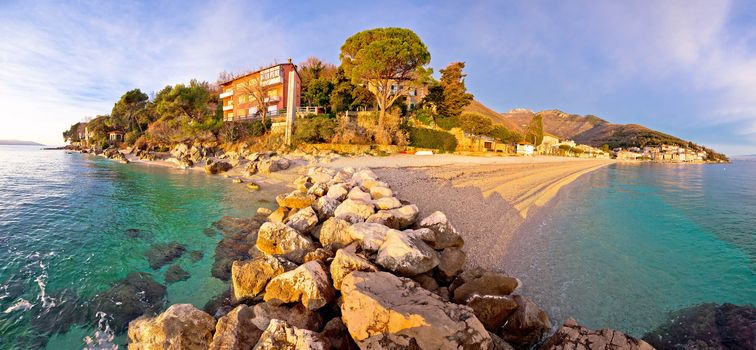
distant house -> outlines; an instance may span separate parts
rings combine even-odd
[[[288,101],[289,71],[298,72],[296,67],[289,59],[288,63],[274,65],[236,78],[221,84],[221,93],[223,116],[223,121],[234,121],[254,118],[258,116],[258,104],[252,93],[252,89],[262,86],[265,90],[267,96],[264,101],[267,115],[274,116],[280,115],[286,108]],[[296,90],[294,94],[294,105],[299,109],[301,94],[301,81],[297,72],[296,79]]]
[[[521,141],[516,144],[516,153],[519,154],[528,156],[532,156],[534,152],[534,148],[533,144],[527,141]]]
[[[124,133],[120,131],[112,131],[108,133],[108,137],[109,141],[114,142],[121,142],[123,141]]]

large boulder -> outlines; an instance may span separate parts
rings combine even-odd
[[[318,219],[322,221],[334,216],[336,209],[341,203],[337,200],[327,196],[319,197],[314,206],[315,210],[317,214]]]
[[[315,244],[307,237],[301,234],[296,230],[281,223],[266,222],[259,228],[256,246],[261,251],[273,255],[281,255],[290,260],[297,263],[302,263],[305,255],[309,252],[316,250]]]
[[[427,217],[421,220],[418,227],[429,228],[437,235],[432,246],[435,249],[442,249],[450,247],[461,247],[464,245],[464,241],[452,224],[449,221],[445,214],[439,211],[436,211]]]
[[[385,241],[381,244],[376,258],[376,262],[383,267],[389,270],[400,274],[404,276],[414,276],[431,270],[439,264],[438,253],[431,248],[421,240],[417,238],[396,230],[389,230],[385,237]]]
[[[395,197],[383,197],[373,201],[373,202],[375,206],[378,210],[388,210],[398,208],[402,206],[402,203]]]
[[[376,199],[393,197],[394,193],[393,192],[390,188],[381,186],[374,186],[369,188],[369,192],[372,199]]]
[[[276,197],[276,200],[279,206],[288,208],[297,209],[305,208],[311,206],[316,200],[316,196],[300,191],[296,190],[289,193],[282,194]]]
[[[218,320],[212,342],[209,348],[211,350],[249,350],[253,348],[258,341],[263,331],[257,327],[252,321],[254,314],[252,308],[242,304],[233,309],[233,310]]]
[[[352,337],[362,349],[489,349],[492,345],[492,340],[482,324],[477,320],[468,307],[446,302],[436,295],[422,288],[416,283],[408,279],[398,277],[386,272],[362,272],[358,271],[347,275],[342,284],[342,318]]]
[[[343,249],[339,249],[336,253],[333,261],[331,262],[330,269],[331,276],[335,289],[340,290],[343,279],[350,273],[357,271],[373,272],[378,271],[377,267],[372,264],[364,257],[359,255],[355,252],[354,245]]]
[[[208,349],[212,340],[216,322],[213,317],[189,304],[176,304],[171,306],[163,313],[156,317],[140,317],[130,323],[128,332],[129,342],[128,348],[132,350],[165,349]]]
[[[552,336],[548,338],[540,348],[542,350],[565,350],[569,349],[582,350],[613,350],[617,349],[628,350],[653,350],[654,348],[643,340],[639,340],[615,330],[607,329],[597,330],[591,330],[581,326],[573,319],[569,318],[559,330]],[[690,349],[716,349],[701,345],[688,348]],[[675,346],[673,349],[684,349]],[[747,347],[751,349],[754,347]]]
[[[528,348],[542,340],[548,334],[551,329],[551,323],[546,313],[530,300],[520,295],[516,295],[511,298],[517,303],[517,309],[507,320],[501,329],[499,335],[506,341],[516,347],[523,348]]]
[[[271,279],[285,272],[285,266],[276,258],[266,254],[262,254],[252,259],[245,261],[234,261],[232,265],[231,277],[234,300],[240,301],[253,298],[260,294],[265,288]]]
[[[706,303],[672,312],[668,315],[668,319],[654,330],[644,335],[642,339],[659,349],[756,349],[756,307],[749,305],[736,305],[727,303],[719,305],[711,303]]]
[[[440,261],[438,267],[439,276],[444,280],[449,281],[459,274],[462,270],[464,266],[466,258],[466,253],[462,250],[458,248],[445,248],[440,255]]]
[[[386,235],[391,229],[383,225],[374,223],[357,223],[349,227],[347,231],[352,240],[360,242],[360,246],[367,251],[374,252],[378,250],[385,240]]]
[[[373,204],[369,201],[357,200],[348,198],[339,205],[334,212],[335,217],[354,223],[364,222],[369,217],[373,214],[375,209]]]
[[[308,233],[317,225],[318,221],[318,216],[315,211],[312,207],[306,207],[306,208],[299,210],[294,214],[290,216],[286,219],[286,224],[291,227],[302,233]]]
[[[267,328],[271,320],[276,319],[284,321],[288,324],[297,328],[315,331],[319,331],[323,326],[323,318],[317,311],[309,310],[301,304],[275,305],[272,303],[264,302],[255,305],[253,308],[254,314],[252,321],[259,329],[263,330]]]
[[[234,167],[230,164],[226,162],[220,161],[218,161],[211,164],[205,166],[205,169],[206,173],[211,174],[217,174],[228,171]]]
[[[326,339],[317,332],[301,329],[292,326],[283,321],[274,319],[270,321],[268,328],[264,331],[254,350],[326,350],[330,349],[330,345]]]
[[[326,192],[326,197],[328,197],[338,201],[343,201],[347,196],[349,192],[346,185],[344,184],[336,184],[329,187],[327,193]]]
[[[411,205],[405,205],[398,208],[387,210],[381,210],[369,216],[364,222],[377,223],[396,229],[405,229],[413,225],[415,222],[419,213],[419,208],[413,204]]]
[[[324,247],[335,250],[347,246],[355,240],[350,233],[350,222],[336,218],[330,218],[323,223],[319,233],[319,240]]]
[[[360,187],[353,187],[349,192],[347,196],[348,199],[358,200],[362,201],[369,202],[373,199],[372,198],[370,194],[363,191],[362,191]]]
[[[469,298],[466,305],[470,307],[476,316],[490,332],[497,332],[511,314],[514,313],[518,306],[514,299],[508,296],[503,296],[481,295],[475,294]]]
[[[519,287],[520,281],[516,278],[499,273],[480,269],[475,269],[470,271],[466,271],[457,278],[464,282],[453,290],[454,294],[453,298],[456,303],[465,303],[469,297],[475,294],[484,295],[504,296],[509,295]]]
[[[265,293],[264,300],[276,303],[285,303],[300,302],[307,308],[311,310],[316,310],[328,304],[335,296],[335,292],[327,273],[322,265],[319,261],[312,261],[302,265],[295,269],[275,277],[269,282]]]
[[[325,325],[321,335],[327,339],[331,345],[331,349],[338,350],[355,350],[359,348],[354,342],[348,332],[348,330],[340,317],[337,317],[332,319]]]

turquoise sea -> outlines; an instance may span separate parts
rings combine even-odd
[[[249,192],[244,185],[232,185],[228,179],[197,172],[134,164],[125,165],[100,157],[61,151],[43,151],[37,147],[0,146],[0,349],[82,349],[85,337],[106,336],[112,332],[107,326],[110,316],[91,309],[91,301],[135,271],[148,273],[157,283],[167,285],[166,294],[167,303],[191,303],[201,308],[208,300],[227,289],[227,283],[210,276],[216,245],[221,238],[219,234],[204,234],[212,224],[224,215],[250,217],[259,206],[273,207],[271,200],[282,188],[269,187],[260,192]],[[144,252],[157,244],[172,242],[184,245],[187,251],[180,258],[156,270],[150,267]],[[170,284],[165,283],[164,275],[169,266],[177,264],[191,275],[188,279]],[[112,342],[124,344],[122,335],[116,337]],[[205,252],[202,257],[188,253],[197,250]]]
[[[227,284],[211,276],[215,248],[221,236],[207,233],[213,223],[225,215],[250,217],[259,206],[273,207],[272,197],[284,189],[271,187],[251,193],[242,185],[231,185],[230,180],[197,172],[134,164],[124,165],[99,157],[26,147],[1,146],[0,151],[0,349],[82,349],[85,339],[111,336],[112,315],[98,311],[93,300],[113,290],[129,292],[122,281],[132,272],[143,272],[139,280],[154,279],[154,283],[166,285],[166,304],[188,302],[200,307],[226,289]],[[666,312],[705,302],[756,303],[756,161],[737,161],[724,165],[612,165],[588,174],[563,190],[547,212],[513,240],[504,268],[524,282],[523,293],[545,308],[556,324],[571,315],[590,328],[610,327],[641,336],[664,320]],[[151,268],[144,252],[164,242],[184,245],[187,251],[176,260],[157,269]],[[165,279],[166,269],[176,264],[190,273],[189,279],[169,284]],[[123,334],[111,341],[123,345]],[[189,253],[199,250],[205,253],[200,257]]]
[[[712,165],[614,164],[583,176],[577,181],[563,189],[547,210],[514,238],[504,263],[505,270],[523,281],[523,293],[542,305],[557,325],[571,316],[589,328],[614,328],[640,337],[664,321],[668,312],[705,303],[756,304],[756,158],[735,160],[730,164]]]

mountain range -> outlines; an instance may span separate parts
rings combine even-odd
[[[615,124],[594,115],[582,115],[566,113],[559,110],[547,110],[536,112],[525,109],[515,109],[502,113],[494,111],[475,99],[471,104],[466,107],[464,111],[477,113],[490,117],[495,124],[503,125],[509,129],[524,133],[533,117],[539,113],[542,117],[544,132],[562,139],[571,139],[578,143],[599,147],[605,144],[611,148],[622,147],[643,147],[649,145],[659,145],[663,144],[674,145],[695,149],[711,151],[693,143],[665,133],[637,124]]]

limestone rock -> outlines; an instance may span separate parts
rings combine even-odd
[[[351,199],[348,198],[341,203],[336,209],[334,213],[335,217],[346,220],[352,223],[356,223],[363,222],[374,213],[374,205],[370,202]]]
[[[431,270],[438,265],[439,260],[436,252],[422,241],[418,239],[395,230],[391,230],[386,233],[385,240],[380,247],[376,259],[377,263],[388,270],[393,271],[405,276],[414,276]]]
[[[378,250],[385,240],[386,235],[391,229],[383,225],[374,223],[357,223],[350,226],[347,231],[352,240],[359,241],[362,248],[367,251],[374,252]]]
[[[363,169],[354,173],[352,177],[352,181],[360,185],[367,180],[377,180],[377,176],[372,170],[368,169]]]
[[[286,194],[282,194],[276,197],[276,200],[279,206],[295,209],[294,208],[298,209],[305,208],[312,205],[316,200],[314,196],[305,192],[296,190]]]
[[[308,193],[318,197],[324,196],[327,193],[328,189],[328,185],[322,182],[318,182],[314,184],[307,190]]]
[[[397,198],[393,197],[383,197],[373,201],[374,204],[377,209],[382,210],[388,210],[398,208],[402,206],[402,204]]]
[[[215,328],[215,318],[189,304],[176,304],[169,307],[165,312],[154,318],[140,317],[130,323],[128,332],[129,342],[129,349],[135,350],[140,349],[207,349],[212,341]]]
[[[169,243],[161,243],[153,245],[145,254],[151,268],[156,270],[178,258],[182,256],[186,250],[186,246],[177,242],[171,242]]]
[[[233,309],[233,310],[218,320],[212,342],[209,348],[211,350],[245,350],[252,349],[260,338],[262,331],[251,322],[254,315],[252,308],[242,304]]]
[[[327,340],[318,333],[311,331],[297,328],[289,325],[283,321],[273,319],[270,323],[268,327],[263,333],[254,350],[327,350],[331,347]]]
[[[390,188],[386,187],[378,186],[376,186],[369,189],[370,195],[372,199],[389,198],[394,196],[393,192]]]
[[[458,248],[445,248],[440,255],[440,261],[438,267],[439,276],[445,280],[449,281],[459,274],[462,270],[466,259],[466,253],[462,250]]]
[[[432,244],[431,244],[434,249],[442,249],[450,247],[462,247],[465,243],[454,227],[448,220],[445,214],[439,211],[437,211],[420,221],[419,226],[425,228],[430,228],[436,234],[436,238]]]
[[[234,299],[237,301],[254,298],[263,291],[271,279],[285,272],[285,269],[279,260],[272,256],[263,254],[250,260],[244,261],[233,261],[231,272],[231,277]]]
[[[520,295],[516,295],[511,298],[516,302],[518,306],[515,312],[509,317],[504,325],[501,329],[499,335],[506,341],[516,347],[529,347],[543,339],[547,335],[551,328],[551,323],[546,313],[530,300]]]
[[[271,320],[276,319],[284,321],[288,324],[297,328],[315,331],[319,331],[323,326],[323,318],[317,311],[309,310],[301,304],[279,305],[275,305],[271,303],[266,302],[257,304],[253,306],[254,316],[252,322],[258,328],[263,330],[268,327]]]
[[[342,318],[352,337],[362,349],[489,349],[492,345],[491,338],[481,323],[475,318],[470,309],[465,306],[445,302],[436,295],[422,288],[413,281],[384,272],[358,272],[347,275],[342,284]]]
[[[320,197],[314,205],[319,220],[323,221],[335,215],[336,208],[338,207],[341,202],[337,201],[337,200],[327,196],[322,196],[324,197]]]
[[[406,205],[395,209],[385,210],[381,210],[376,213],[371,215],[365,220],[366,222],[382,224],[391,228],[398,229],[405,229],[413,225],[416,221],[419,210],[417,206],[413,204],[414,205]]]
[[[466,305],[471,308],[476,316],[487,329],[492,332],[497,332],[511,314],[517,309],[518,305],[510,296],[503,296],[481,295],[475,294],[468,299]]]
[[[166,287],[156,282],[150,274],[139,272],[130,272],[126,278],[116,283],[109,289],[96,295],[90,302],[90,309],[106,313],[110,320],[110,326],[117,334],[126,329],[130,321],[142,315],[153,315],[161,309],[165,301]]]
[[[351,235],[349,230],[350,226],[349,222],[336,218],[330,218],[324,222],[320,230],[319,239],[322,245],[330,249],[338,249],[347,246],[355,240]]]
[[[281,255],[290,260],[297,263],[302,263],[304,258],[305,254],[316,249],[315,245],[308,237],[304,236],[294,229],[281,223],[266,222],[259,229],[256,245],[260,251],[273,255]]]
[[[317,249],[313,251],[306,254],[304,258],[305,263],[312,261],[319,261],[325,264],[327,260],[334,257],[333,251],[321,248],[317,248]]]
[[[288,215],[290,209],[282,206],[280,206],[268,216],[268,220],[275,223],[281,223],[285,220]]]
[[[326,195],[328,197],[334,199],[338,201],[343,201],[347,196],[349,192],[344,184],[337,184],[329,187],[328,191]]]
[[[218,161],[204,167],[207,174],[217,174],[225,172],[233,168],[234,167],[230,164],[222,161]]]
[[[321,335],[327,339],[331,345],[331,349],[338,350],[356,350],[358,347],[351,338],[345,325],[340,317],[337,317],[332,319],[325,325]]]
[[[185,280],[189,278],[190,274],[181,267],[181,266],[177,264],[169,267],[166,271],[164,277],[166,284],[170,284]]]
[[[338,250],[330,266],[330,271],[335,289],[340,290],[342,282],[345,276],[355,271],[375,272],[379,269],[371,263],[365,258],[357,254],[354,250],[354,246],[352,246],[347,248]]]
[[[332,300],[335,296],[335,292],[327,273],[320,262],[316,261],[312,261],[302,265],[294,270],[274,277],[268,284],[264,298],[265,301],[274,301],[274,303],[285,303],[300,302],[306,307],[311,310],[315,310],[324,306]]]
[[[564,350],[568,349],[583,350],[612,350],[616,349],[629,350],[652,350],[655,348],[642,340],[640,340],[611,329],[591,330],[580,326],[574,319],[570,318],[564,324],[555,334],[547,339],[541,347],[542,350]],[[709,349],[709,347],[699,344],[703,346],[690,347],[690,349]]]
[[[299,232],[304,233],[308,233],[317,225],[318,221],[318,216],[312,207],[307,207],[300,210],[286,219],[286,224]]]
[[[350,191],[347,196],[348,199],[358,200],[362,201],[369,202],[373,199],[370,194],[363,191],[358,187],[353,187]]]
[[[474,294],[485,295],[504,296],[509,295],[517,289],[520,283],[518,279],[496,272],[479,270],[471,276],[465,276],[461,277],[466,280],[463,284],[454,289],[454,301],[458,303],[465,303],[469,297]]]
[[[366,179],[361,182],[361,186],[367,190],[369,191],[374,187],[381,187],[388,188],[389,186],[388,184],[382,181],[375,180],[371,179]]]

